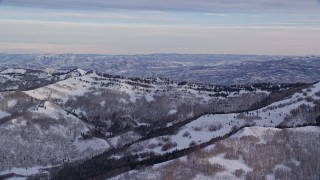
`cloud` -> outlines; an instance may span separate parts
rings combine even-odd
[[[31,21],[8,21],[2,20],[0,23],[0,34],[0,48],[1,52],[22,53],[84,53],[121,54],[168,53],[193,53],[246,54],[271,54],[294,55],[319,54],[320,50],[320,28],[275,26],[271,27],[266,26],[232,27],[210,27],[179,25],[128,25],[77,23],[45,22]]]
[[[316,20],[320,20],[320,12],[317,0],[307,0],[303,1],[299,0],[242,0],[240,3],[239,0],[160,0],[89,0],[57,0],[53,1],[33,0],[3,0],[3,6],[8,6],[0,10],[0,19],[10,19],[50,21],[77,22],[92,22],[106,24],[106,23],[147,24],[172,24],[205,25],[218,26],[225,25],[229,26],[238,25],[252,25],[256,24],[275,25],[281,24],[285,25],[296,24],[312,26],[320,26]],[[312,21],[298,21],[302,18],[309,19]]]
[[[102,53],[125,54],[173,52],[182,53],[223,53],[250,54],[319,54],[320,40],[320,14],[318,1],[314,0],[234,0],[121,0],[57,0],[53,1],[37,0],[0,0],[0,44],[0,51],[9,52],[43,52],[62,53],[66,52],[75,53]]]
[[[316,8],[317,1],[313,0],[303,0],[305,1],[297,0],[241,0],[243,1],[235,0],[163,0],[101,0],[57,0],[53,1],[35,0],[3,0],[4,5],[16,6],[25,7],[44,8],[61,9],[84,10],[98,10],[119,9],[152,10],[164,10],[187,11],[210,12],[224,12],[229,11],[233,12],[240,11],[242,12],[268,10],[267,11],[283,10],[294,11],[294,10],[305,11],[315,10]]]

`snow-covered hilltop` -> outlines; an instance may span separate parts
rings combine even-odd
[[[0,91],[24,90],[33,89],[57,82],[71,77],[78,77],[83,75],[87,72],[81,69],[65,70],[60,70],[48,69],[48,68],[39,70],[31,69],[14,68],[10,68],[4,70],[0,72]]]

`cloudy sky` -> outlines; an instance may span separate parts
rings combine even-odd
[[[0,0],[0,53],[88,53],[111,54],[179,53],[202,53],[225,54],[262,54],[301,55],[320,54],[320,0],[314,0],[53,0]]]

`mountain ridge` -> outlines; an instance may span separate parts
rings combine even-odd
[[[168,156],[181,157],[180,153],[193,153],[197,147],[203,148],[214,143],[223,142],[236,132],[245,127],[255,126],[259,127],[263,126],[280,128],[319,125],[320,110],[319,105],[320,93],[320,83],[306,84],[301,83],[289,84],[276,84],[264,83],[248,85],[221,86],[205,85],[197,83],[175,82],[165,78],[149,78],[145,79],[110,75],[93,71],[86,72],[79,69],[44,75],[44,71],[27,70],[23,75],[19,75],[17,80],[16,75],[6,71],[0,75],[16,78],[15,84],[24,83],[23,77],[37,73],[40,78],[55,79],[47,84],[37,85],[28,90],[19,90],[19,86],[9,91],[1,92],[1,104],[0,109],[5,116],[0,119],[4,123],[0,125],[3,143],[9,143],[7,148],[15,149],[12,154],[1,162],[7,166],[1,167],[1,176],[6,176],[14,172],[16,177],[23,167],[43,169],[47,169],[29,176],[32,177],[53,175],[54,179],[66,174],[65,169],[70,169],[68,177],[79,178],[74,168],[81,170],[83,162],[88,165],[99,162],[103,159],[107,162],[120,162],[124,159],[131,159],[129,164],[121,164],[125,169],[129,166],[138,167],[141,162],[149,164],[155,157],[159,163]],[[111,177],[125,171],[119,170],[119,166],[109,167],[111,171],[103,171],[96,175],[94,169],[88,169],[88,173],[95,177]],[[9,159],[16,153],[22,153],[20,164]],[[31,145],[24,152],[18,152],[22,142],[27,142]],[[29,152],[39,152],[41,148],[50,148],[45,151],[52,154],[31,154],[31,160]],[[19,140],[12,144],[8,135]],[[41,142],[45,141],[44,145],[37,145],[37,138]],[[57,145],[59,141],[63,142],[63,146]],[[5,149],[1,154],[7,157]],[[99,168],[104,167],[103,162]]]

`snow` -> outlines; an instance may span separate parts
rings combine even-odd
[[[291,98],[279,101],[268,106],[254,111],[250,111],[246,113],[215,114],[211,115],[204,115],[197,119],[181,127],[176,134],[172,135],[162,136],[146,140],[133,145],[129,148],[137,148],[134,146],[143,146],[148,147],[153,144],[157,145],[160,144],[165,144],[162,138],[169,139],[169,141],[176,144],[176,146],[164,151],[162,150],[162,146],[157,146],[151,149],[145,148],[141,152],[153,152],[157,154],[162,154],[190,147],[190,143],[200,144],[208,141],[214,138],[221,137],[231,132],[233,127],[239,128],[245,126],[258,126],[256,127],[244,128],[239,132],[232,136],[238,138],[245,136],[252,136],[260,138],[260,143],[265,143],[264,136],[281,130],[273,128],[285,122],[285,117],[290,114],[291,110],[298,108],[303,104],[309,104],[311,107],[315,105],[311,102],[307,102],[306,100],[298,101],[299,96],[302,96],[302,93],[297,93]],[[319,127],[307,127],[305,128],[297,128],[298,131],[318,131]],[[316,99],[320,97],[316,97],[311,93],[317,92],[320,88],[319,82],[313,87],[310,95]],[[301,124],[305,121],[297,121],[289,125],[296,126]],[[278,106],[279,104],[283,104],[283,106]],[[277,108],[270,108],[275,106]],[[169,123],[168,126],[173,125]],[[264,126],[267,128],[260,128]]]
[[[81,152],[82,152],[90,148],[94,149],[95,150],[99,150],[103,149],[105,150],[109,148],[110,147],[108,143],[105,141],[101,139],[96,138],[92,138],[89,140],[84,140],[81,138],[77,138],[75,142],[74,143],[77,147],[77,149]]]
[[[35,167],[19,168],[13,168],[10,170],[5,171],[1,172],[0,171],[0,175],[11,174],[9,173],[14,173],[18,175],[29,176],[34,175],[40,173],[39,169],[40,170],[45,168],[49,168],[53,166],[35,166]]]
[[[276,170],[279,169],[286,171],[288,171],[290,174],[291,169],[286,166],[281,164],[282,165],[276,165],[273,170],[273,173],[271,174],[267,174],[265,177],[266,180],[276,180],[275,173]]]
[[[29,120],[22,117],[15,118],[0,126],[1,137],[0,144],[6,144],[7,146],[2,147],[3,151],[2,152],[11,156],[15,154],[19,154],[18,160],[19,159],[27,154],[32,154],[33,160],[35,156],[42,159],[42,163],[47,163],[44,165],[51,165],[52,157],[57,157],[58,159],[54,164],[62,163],[62,160],[67,154],[68,160],[72,161],[94,156],[103,152],[109,148],[109,144],[105,140],[97,138],[93,138],[85,140],[82,140],[81,136],[81,132],[86,132],[90,129],[86,124],[71,114],[67,115],[65,111],[58,106],[51,102],[45,101],[37,107],[28,109],[32,112],[32,116]],[[3,169],[2,173],[7,173],[14,172],[18,174],[27,175],[38,173],[38,167],[28,168],[26,171],[25,167],[17,168],[21,167],[17,159],[11,166],[17,167],[10,170]],[[40,122],[50,118],[50,123]],[[21,147],[25,147],[26,152],[21,152]],[[1,111],[0,115],[9,115]],[[28,126],[26,129],[27,122],[28,120]],[[40,147],[38,143],[42,143]],[[62,150],[62,143],[64,148]]]
[[[240,170],[241,169],[246,172],[252,171],[252,168],[248,167],[245,163],[242,157],[240,156],[241,157],[237,160],[232,160],[226,159],[224,158],[225,154],[223,153],[216,156],[212,157],[208,159],[211,164],[217,164],[221,165],[225,167],[227,172],[231,174],[232,172],[233,174],[236,170]]]
[[[270,127],[262,127],[255,126],[251,127],[246,127],[241,130],[235,134],[230,137],[235,138],[239,138],[249,136],[253,136],[259,138],[260,142],[258,143],[266,143],[265,137],[269,135],[273,135],[278,132],[282,131],[284,130],[276,128]],[[316,126],[305,126],[307,127],[301,127],[285,129],[288,131],[297,132],[313,132],[317,133],[320,132],[320,127]],[[295,160],[293,160],[295,164],[299,165],[299,162]]]
[[[305,99],[298,101],[299,97],[303,97],[303,93],[295,93],[292,97],[281,101],[276,102],[272,104],[261,109],[259,109],[255,111],[248,112],[248,114],[244,113],[246,116],[250,117],[257,116],[261,118],[253,121],[258,126],[263,126],[274,127],[281,124],[283,122],[284,122],[285,117],[291,114],[291,110],[296,109],[300,106],[304,104],[306,105],[310,105],[312,107],[316,105],[311,102],[307,102]],[[315,100],[320,99],[320,97],[315,96],[314,93],[319,91],[320,89],[320,83],[316,83],[311,89],[311,92],[308,92],[310,96],[312,96]],[[295,123],[289,125],[299,125],[303,124],[304,121],[297,121],[292,123]]]
[[[283,107],[272,110],[262,111],[268,107],[264,108],[255,111],[249,112],[244,116],[253,117],[253,120],[247,120],[246,117],[242,118],[237,118],[238,114],[227,114],[205,115],[191,122],[180,128],[177,134],[169,136],[164,136],[170,138],[172,142],[177,143],[177,146],[166,151],[161,151],[162,146],[158,146],[151,150],[157,154],[162,154],[166,152],[170,152],[176,149],[181,149],[189,147],[190,143],[194,142],[197,144],[203,143],[209,141],[210,139],[223,136],[230,132],[233,126],[240,127],[246,125],[266,126],[271,128],[263,128],[257,127],[249,128],[245,128],[236,134],[235,137],[249,136],[251,135],[259,138],[261,142],[259,143],[265,143],[264,139],[260,136],[279,130],[272,128],[280,124],[284,121],[285,114],[283,112],[289,113],[292,109],[298,108],[302,104],[307,102],[301,101],[298,102],[294,101],[293,103]],[[143,141],[142,140],[141,144],[147,143],[148,144],[157,144],[161,143],[161,138],[153,138],[149,140]],[[302,130],[313,131],[317,131],[318,128],[314,127],[308,127],[305,129],[297,129]],[[184,137],[184,133],[189,132],[190,135],[188,137]],[[277,104],[286,102],[289,100],[285,100],[275,103]],[[210,127],[214,127],[214,130],[210,130]],[[258,115],[255,114],[259,111]],[[145,152],[150,150],[144,150]]]
[[[27,121],[23,119],[12,119],[11,121],[12,125],[17,127],[20,126],[26,126],[27,125]]]
[[[8,180],[26,180],[28,178],[26,177],[13,177],[11,178],[6,179]]]
[[[145,97],[148,103],[149,102],[154,101],[155,100],[153,96],[154,93],[147,93],[145,96]]]
[[[81,114],[85,116],[87,115],[86,111],[84,111],[79,108],[78,108],[74,110],[75,113],[80,115]]]
[[[209,151],[212,150],[215,146],[215,144],[210,144],[212,145],[209,145],[202,149]]]
[[[0,108],[0,118],[7,117],[5,116],[10,116],[11,114],[1,110]]]
[[[290,131],[303,132],[320,132],[320,127],[318,126],[307,126],[305,127],[299,127],[291,129],[290,130]]]
[[[270,174],[266,175],[266,180],[275,180],[275,175],[273,174]]]
[[[197,144],[209,141],[211,139],[216,137],[223,136],[231,131],[232,126],[236,124],[240,126],[244,123],[239,121],[233,123],[230,126],[229,123],[231,124],[230,116],[230,115],[226,114],[225,115],[213,116],[215,115],[203,116],[194,121],[184,126],[176,135],[172,136],[172,140],[178,144],[178,149],[183,148],[189,147],[190,142],[193,141],[197,143]],[[215,130],[217,131],[211,131],[208,129],[212,126],[219,127],[219,126],[222,128]],[[190,133],[190,137],[183,137],[184,132],[188,132]]]
[[[214,179],[218,179],[221,180],[219,179],[228,180],[241,180],[244,178],[238,178],[234,175],[225,171],[226,172],[221,172],[217,173],[214,177]]]
[[[176,150],[188,148],[191,142],[199,144],[209,141],[214,138],[221,137],[231,132],[233,127],[239,128],[246,125],[267,126],[266,128],[258,127],[251,127],[244,128],[231,137],[238,138],[246,136],[252,136],[260,138],[260,143],[264,143],[263,136],[272,133],[282,130],[272,128],[284,122],[284,118],[294,109],[303,104],[314,106],[313,102],[307,102],[306,100],[298,101],[298,97],[303,97],[302,93],[296,93],[290,98],[272,104],[266,107],[253,111],[247,113],[243,113],[244,117],[239,117],[240,113],[205,115],[181,127],[176,134],[172,135],[157,137],[134,144],[129,148],[133,148],[138,144],[148,148],[150,144],[166,143],[161,138],[169,138],[171,142],[176,143],[176,147],[163,151],[161,146],[157,146],[153,149],[144,148],[142,152],[154,151],[157,154],[162,154]],[[153,101],[155,96],[161,94],[157,94],[156,91],[167,90],[167,85],[154,84],[147,87],[131,85],[136,82],[126,79],[117,79],[116,81],[99,76],[95,73],[88,73],[80,69],[76,70],[82,76],[75,76],[38,89],[27,91],[25,93],[40,100],[48,100],[54,98],[62,99],[65,103],[69,99],[78,96],[83,96],[85,93],[93,91],[92,89],[107,89],[125,93],[129,98],[123,100],[125,103],[128,99],[134,103],[138,98],[145,98],[148,102]],[[95,138],[88,140],[84,140],[78,136],[72,143],[76,146],[76,150],[82,152],[90,149],[102,151],[125,142],[121,142],[125,136],[118,136],[108,139],[108,143],[101,139]],[[210,163],[226,166],[226,171],[222,173],[218,173],[217,177],[222,177],[233,178],[232,173],[238,169],[242,169],[247,172],[253,170],[243,162],[242,156],[237,160],[224,159],[224,153],[209,159]],[[82,122],[71,114],[69,115],[58,106],[48,101],[44,101],[44,107],[38,107],[34,113],[34,117],[44,115],[55,119],[64,118],[73,120],[77,123]],[[208,101],[213,98],[208,96],[209,92],[202,92],[184,87],[177,87],[175,84],[170,87],[176,88],[175,90],[179,92],[184,91],[190,96],[200,98],[201,100]],[[315,99],[320,99],[319,97],[314,97],[314,94],[320,90],[320,82],[311,87],[311,91],[304,91]],[[65,128],[60,126],[49,127],[55,133],[65,135]],[[308,132],[319,131],[319,127],[296,128],[294,131],[303,131]],[[127,135],[129,140],[141,138],[136,135],[127,133],[121,135]],[[14,126],[20,124],[25,125],[26,121],[19,121],[15,118],[12,122]],[[9,100],[7,106],[13,107],[17,104],[17,100]],[[0,118],[11,114],[0,110]],[[174,108],[169,110],[168,114],[176,114],[177,110]],[[105,107],[106,101],[101,101],[100,105]],[[80,108],[74,111],[78,114],[82,112]],[[99,86],[103,83],[108,84],[113,84],[109,86]],[[229,97],[237,96],[238,94],[233,93]],[[242,90],[239,94],[243,94],[248,92]],[[99,96],[102,94],[98,92],[93,95]],[[256,92],[268,94],[268,92],[258,91]],[[164,164],[160,164],[153,166],[156,168]],[[84,124],[83,131],[88,129]],[[40,132],[41,127],[37,126]],[[188,132],[188,136],[183,135]],[[117,155],[113,157],[122,157]],[[209,147],[214,148],[214,145]],[[184,157],[180,160],[185,160]],[[285,104],[282,106],[278,105]]]
[[[52,68],[45,68],[44,72],[45,71],[48,75],[54,74],[52,73],[56,72],[56,70]]]
[[[41,116],[43,114],[45,114],[52,118],[57,119],[61,118],[61,114],[64,117],[74,117],[71,114],[67,115],[67,112],[66,112],[60,108],[60,107],[53,103],[48,101],[45,101],[43,105],[43,107],[39,107],[35,113],[37,116],[37,114]]]
[[[66,79],[68,80],[61,81],[51,85],[37,89],[24,92],[31,96],[38,99],[43,100],[49,99],[49,97],[53,98],[62,99],[65,103],[70,97],[75,96],[82,96],[88,89],[87,83],[79,81],[77,82],[73,81],[73,79]]]
[[[85,75],[87,72],[86,71],[79,68],[75,70],[79,72],[81,76]]]
[[[148,172],[143,172],[136,170],[133,170],[129,171],[123,174],[118,175],[109,179],[114,180],[126,180],[134,175],[138,177],[134,178],[132,179],[137,179],[150,180],[159,179],[160,177],[159,172],[153,172],[151,173],[147,171]]]
[[[216,173],[214,176],[210,177],[205,176],[201,174],[197,174],[197,175],[194,179],[193,177],[194,180],[210,179],[225,179],[230,180],[239,179],[243,179],[243,177],[237,177],[234,175],[237,170],[242,170],[246,173],[252,171],[252,168],[246,165],[244,161],[242,156],[238,157],[240,158],[236,160],[224,159],[225,153],[223,153],[216,156],[207,159],[211,165],[218,164],[224,167],[225,169],[224,171]]]
[[[161,163],[155,164],[151,167],[154,169],[158,169],[167,165],[173,162],[175,160],[170,160],[168,161],[163,162]]]
[[[320,82],[319,82],[315,84],[310,88],[311,91],[310,92],[306,91],[304,92],[306,92],[308,96],[312,96],[316,93],[320,91]]]
[[[200,144],[208,141],[212,139],[217,137],[221,137],[229,133],[234,125],[239,126],[239,127],[245,124],[245,122],[240,120],[238,121],[233,121],[234,114],[224,114],[220,115],[206,115],[199,118],[191,122],[180,128],[178,132],[174,135],[166,136],[162,136],[143,141],[136,144],[137,145],[139,144],[143,146],[147,146],[151,144],[157,144],[161,143],[165,144],[162,139],[165,138],[169,138],[171,142],[176,143],[177,146],[162,152],[162,146],[157,146],[153,149],[149,149],[145,148],[142,152],[152,151],[158,154],[162,154],[176,150],[182,149],[190,147],[190,142],[195,142],[196,144]],[[217,128],[214,130],[209,130],[211,126]],[[188,131],[190,135],[186,137],[184,134]],[[132,147],[133,149],[135,145],[133,145]]]
[[[279,169],[287,171],[291,171],[291,168],[288,167],[282,164],[279,164],[275,166],[273,170],[274,170],[274,171]]]
[[[19,81],[19,79],[7,74],[1,74],[0,72],[0,77],[5,80],[2,81],[5,82],[8,80],[13,81]]]
[[[252,136],[256,137],[260,139],[260,143],[266,143],[263,138],[266,135],[270,134],[274,134],[275,132],[279,132],[282,130],[280,129],[269,127],[259,127],[255,126],[253,127],[246,127],[241,130],[232,136],[234,138],[239,138],[247,136]]]
[[[300,161],[297,160],[297,159],[293,159],[291,160],[294,165],[296,166],[300,166]]]
[[[205,176],[202,174],[198,174],[191,180],[212,180],[212,177]]]
[[[70,78],[50,85],[33,90],[24,92],[33,97],[41,100],[45,100],[50,98],[54,98],[61,99],[65,102],[70,98],[74,96],[83,96],[86,92],[90,92],[90,87],[102,88],[99,84],[104,83],[106,84],[111,83],[115,83],[115,82],[108,80],[101,80],[106,79],[97,75],[96,73],[92,73],[88,74],[83,74],[83,76]],[[123,79],[119,82],[112,86],[104,87],[103,88],[123,92],[129,95],[131,102],[135,102],[137,98],[146,97],[147,101],[150,101],[154,100],[152,93],[141,92],[141,89],[137,89],[133,86],[125,83]],[[77,70],[83,73],[83,71]],[[95,79],[100,79],[98,81]]]
[[[24,69],[13,69],[9,68],[11,69],[7,69],[1,72],[1,74],[25,74],[26,72],[26,70]]]
[[[100,104],[101,106],[105,106],[106,101],[101,101]]]
[[[15,106],[17,104],[17,100],[13,99],[11,100],[9,100],[7,106],[11,108]]]
[[[168,112],[169,115],[176,114],[177,112],[177,110],[175,109],[173,109]]]
[[[59,77],[63,80],[47,86],[39,88],[34,90],[26,91],[27,94],[38,99],[45,100],[50,98],[54,98],[61,99],[65,102],[70,98],[77,96],[83,96],[86,92],[90,92],[93,89],[107,89],[122,92],[128,95],[131,102],[135,102],[139,98],[145,98],[149,102],[154,101],[156,95],[162,95],[164,92],[171,91],[175,93],[178,93],[184,96],[189,96],[194,98],[198,98],[198,100],[206,102],[213,99],[225,98],[223,97],[213,97],[209,96],[214,92],[208,91],[202,91],[191,89],[196,87],[196,85],[192,86],[179,86],[175,83],[169,85],[165,83],[159,79],[153,83],[145,83],[139,82],[124,78],[125,79],[117,78],[106,78],[98,75],[94,72],[87,73],[85,70],[77,69],[67,74]],[[230,94],[229,96],[232,97],[240,96],[248,91],[242,91],[241,94],[235,95]],[[262,92],[266,94],[269,92]]]

